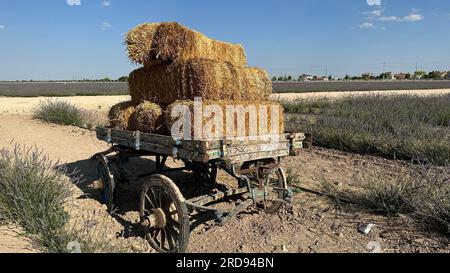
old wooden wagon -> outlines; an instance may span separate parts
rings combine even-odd
[[[288,188],[286,176],[280,165],[281,158],[291,155],[296,155],[303,146],[308,137],[303,134],[286,134],[274,136],[262,140],[230,141],[210,141],[176,140],[169,136],[156,135],[130,131],[125,131],[106,128],[97,128],[97,138],[111,144],[111,148],[94,156],[98,161],[99,183],[103,198],[109,209],[113,209],[116,196],[116,189],[127,179],[123,164],[133,157],[155,156],[155,166],[150,172],[139,176],[144,181],[140,196],[140,214],[141,224],[145,231],[145,237],[151,246],[159,252],[185,252],[189,241],[191,216],[193,212],[209,212],[214,214],[217,222],[223,224],[236,215],[252,206],[262,209],[267,213],[277,213],[284,204],[292,202],[293,192]],[[170,172],[189,170],[212,185],[213,190],[209,193],[186,200],[176,183],[166,175]],[[237,185],[231,189],[215,188],[218,168],[224,171],[237,180]],[[223,211],[211,206],[229,198],[237,196],[241,199],[230,211]],[[175,169],[167,168],[165,162],[170,157],[184,162],[184,167]]]

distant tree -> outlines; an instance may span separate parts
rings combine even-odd
[[[328,77],[329,82],[330,81],[334,80],[333,79],[333,78],[330,74]]]
[[[128,82],[128,78],[129,80],[128,76],[123,76],[119,78],[118,77],[117,81],[122,82]]]
[[[350,75],[346,75],[344,79],[346,80],[350,80],[351,79]]]
[[[279,81],[283,81],[283,77],[280,76],[280,78],[279,76],[277,80]]]
[[[442,75],[443,73],[439,71],[433,71],[429,73],[428,76],[429,79],[441,79],[442,77]]]
[[[405,77],[408,81],[409,80],[412,78],[412,75],[409,73],[406,73]]]
[[[99,80],[102,82],[110,82],[111,80],[111,79],[107,77]]]
[[[414,78],[417,79],[424,79],[428,78],[428,73],[424,71],[416,71],[414,74]]]
[[[292,76],[289,75],[287,78],[287,81],[292,81],[293,77],[292,79]]]
[[[277,78],[276,77],[272,77],[272,82],[276,82],[277,80]]]

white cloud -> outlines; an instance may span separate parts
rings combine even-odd
[[[376,10],[363,12],[362,14],[365,15],[367,15],[369,19],[372,19],[377,17],[381,17],[383,15],[384,11],[384,9],[378,9]]]
[[[370,6],[380,6],[382,3],[382,1],[380,0],[367,0],[367,4]]]
[[[0,30],[4,30],[6,27],[4,25],[0,25]]]
[[[415,22],[420,21],[424,19],[424,16],[420,14],[414,13],[413,13],[409,15],[404,17],[403,20],[403,21],[410,22]]]
[[[369,22],[365,22],[363,23],[358,27],[362,29],[375,28],[375,25],[373,23]]]
[[[113,27],[110,23],[106,22],[102,22],[100,26],[101,31],[102,30],[106,30],[109,29]]]
[[[67,5],[72,6],[80,6],[81,4],[81,0],[66,0],[67,4]]]
[[[415,22],[420,21],[424,19],[424,16],[420,14],[416,13],[410,13],[412,14],[403,17],[393,16],[383,16],[378,18],[378,20],[382,21],[391,22]]]
[[[377,17],[381,16],[383,14],[384,10],[375,10],[371,12],[371,15]]]
[[[380,17],[378,20],[382,21],[393,22],[397,21],[401,21],[401,18],[400,18],[396,16],[382,16],[384,17]]]
[[[111,0],[106,0],[102,1],[101,5],[102,3],[102,6],[107,7],[109,7],[111,4]]]

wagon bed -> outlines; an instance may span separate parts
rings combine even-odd
[[[150,134],[132,131],[128,131],[106,128],[97,128],[97,138],[111,144],[118,145],[139,151],[144,151],[154,155],[168,156],[183,160],[204,163],[214,160],[224,160],[232,164],[237,163],[268,158],[274,158],[295,155],[304,147],[304,142],[309,141],[306,135],[301,133],[274,135],[267,137],[263,140],[222,140],[218,141],[176,140],[170,136]]]

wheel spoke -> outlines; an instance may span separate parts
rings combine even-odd
[[[171,236],[174,240],[178,240],[179,234],[180,233],[176,231],[173,226],[169,225],[168,224],[167,228],[169,232],[171,235]]]
[[[165,229],[162,229],[161,235],[160,246],[161,249],[164,249],[165,245],[166,238]]]
[[[177,228],[179,231],[180,227],[180,223],[176,221],[171,217],[169,217],[168,220],[168,224],[172,226]]]
[[[156,240],[158,235],[159,235],[160,231],[160,229],[156,229],[155,233],[152,235],[153,240]]]
[[[170,212],[169,211],[168,216],[173,216],[178,214],[178,211],[176,210]]]
[[[161,187],[158,191],[158,195],[160,208],[163,208],[162,203],[162,190]]]
[[[170,251],[171,250],[174,248],[174,241],[171,233],[166,230],[166,229],[165,227],[164,232],[166,236]]]
[[[165,193],[161,196],[165,198],[163,198],[161,207],[165,212],[169,212],[170,208],[172,204],[170,197],[168,196],[166,192],[163,192]]]
[[[157,207],[158,201],[155,194],[152,187],[151,189],[150,187],[151,196],[153,199],[155,207],[153,208],[159,208]]]
[[[149,202],[153,209],[156,209],[156,207],[150,198],[146,193],[145,196],[145,197]]]

